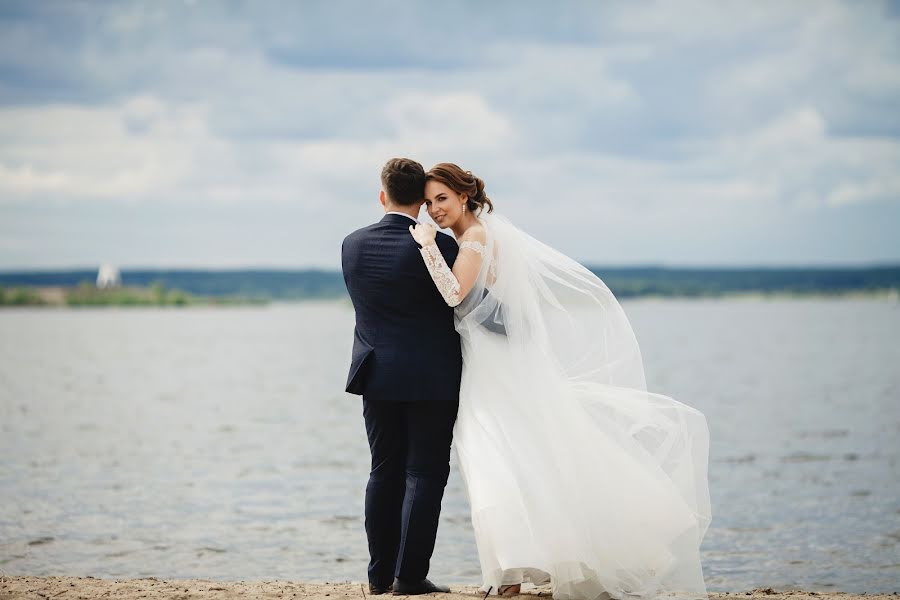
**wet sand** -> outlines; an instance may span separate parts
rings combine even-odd
[[[127,579],[104,579],[74,576],[7,576],[0,576],[0,598],[54,599],[95,599],[116,598],[134,600],[142,598],[162,598],[183,600],[194,599],[222,599],[255,598],[322,600],[370,600],[367,590],[361,583],[338,583],[314,584],[285,581],[255,581],[221,582],[198,579],[159,579],[155,578]],[[839,592],[775,591],[770,588],[759,588],[751,591],[731,593],[710,593],[709,600],[778,600],[782,599],[799,600],[888,600],[896,600],[898,593],[875,595],[856,595]],[[425,597],[443,600],[472,600],[483,596],[475,586],[451,586],[452,594],[433,594]],[[548,588],[535,588],[521,595],[527,597],[550,597]],[[380,596],[386,599],[391,596]]]

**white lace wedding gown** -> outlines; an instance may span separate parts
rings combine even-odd
[[[625,313],[605,284],[583,266],[525,234],[502,217],[488,214],[479,217],[487,232],[486,244],[465,242],[459,251],[477,252],[483,259],[476,284],[460,303],[455,278],[433,245],[422,249],[424,260],[448,304],[454,305],[464,364],[454,442],[468,495],[484,586],[495,594],[500,585],[519,582],[550,583],[556,600],[590,600],[601,598],[707,597],[698,550],[711,518],[707,479],[708,431],[703,414],[665,395],[647,392],[639,348]]]

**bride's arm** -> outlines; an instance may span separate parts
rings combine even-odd
[[[474,248],[463,245],[465,241],[474,241],[484,245],[484,231],[467,232],[467,235],[460,239],[460,249],[452,269],[448,266],[435,241],[436,230],[433,226],[426,224],[421,224],[414,227],[410,225],[410,232],[421,246],[420,250],[428,270],[439,291],[448,305],[455,308],[462,301],[474,285],[482,264],[482,254]]]

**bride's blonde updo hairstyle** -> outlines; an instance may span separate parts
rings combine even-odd
[[[440,163],[433,166],[426,174],[426,181],[435,180],[447,186],[457,194],[466,194],[468,198],[466,204],[467,209],[477,215],[486,207],[489,214],[493,209],[492,202],[484,192],[485,185],[483,180],[476,176],[470,171],[465,171],[455,163]]]

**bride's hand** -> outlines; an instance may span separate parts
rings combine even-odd
[[[434,242],[436,235],[436,228],[428,223],[420,223],[415,226],[409,226],[410,233],[418,244],[423,247]]]

